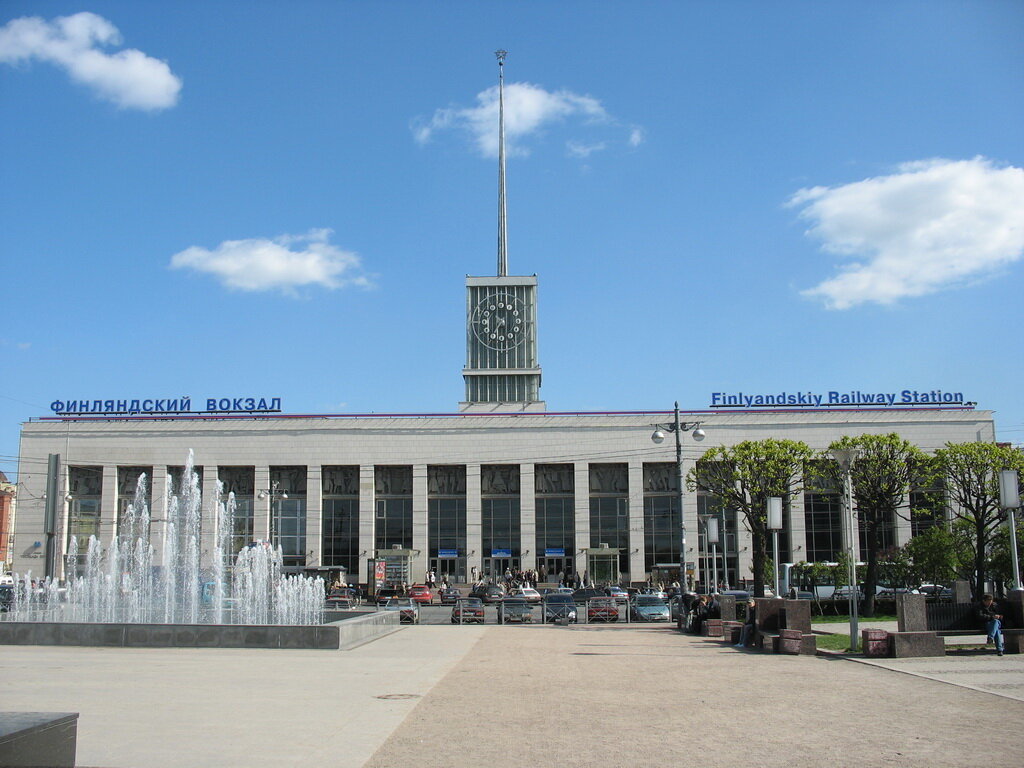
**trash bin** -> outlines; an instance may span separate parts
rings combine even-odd
[[[864,655],[868,657],[887,657],[889,654],[888,631],[880,629],[862,629],[862,647]]]

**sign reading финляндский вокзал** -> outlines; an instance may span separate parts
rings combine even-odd
[[[206,398],[205,409],[192,410],[192,396],[181,396],[176,398],[149,398],[62,400],[56,400],[51,403],[50,407],[53,412],[60,415],[87,415],[92,414],[115,415],[148,414],[230,413],[276,413],[281,411],[281,397],[262,397]],[[197,406],[203,401],[199,400]]]
[[[875,406],[966,405],[975,405],[964,401],[963,392],[952,392],[936,389],[927,391],[913,390],[903,390],[898,392],[832,391],[822,393],[785,391],[767,394],[757,394],[718,392],[712,392],[710,408],[772,406],[805,407],[856,406]]]

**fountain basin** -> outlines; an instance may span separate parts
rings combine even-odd
[[[257,625],[96,623],[0,621],[0,645],[30,645],[153,648],[177,647],[186,648],[245,648],[334,650],[351,648],[390,633],[400,628],[399,615],[393,612],[355,612],[334,612],[326,618],[337,619],[318,625]]]

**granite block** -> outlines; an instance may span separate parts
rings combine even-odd
[[[889,633],[889,655],[896,658],[940,656],[945,656],[945,648],[943,640],[935,632],[921,631],[901,632]]]

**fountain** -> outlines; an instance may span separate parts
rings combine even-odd
[[[235,554],[232,545],[236,507],[233,493],[209,506],[208,532],[212,527],[214,549],[209,567],[201,567],[203,514],[199,480],[190,450],[179,488],[169,488],[163,566],[155,568],[145,476],[139,478],[133,499],[119,523],[118,532],[105,552],[96,536],[89,537],[84,558],[79,554],[77,537],[71,537],[66,558],[66,585],[49,578],[33,581],[31,573],[15,577],[13,605],[0,624],[0,644],[14,632],[14,643],[40,644],[229,646],[234,647],[338,647],[337,627],[324,623],[324,579],[282,574],[282,550],[262,541],[252,542]]]

